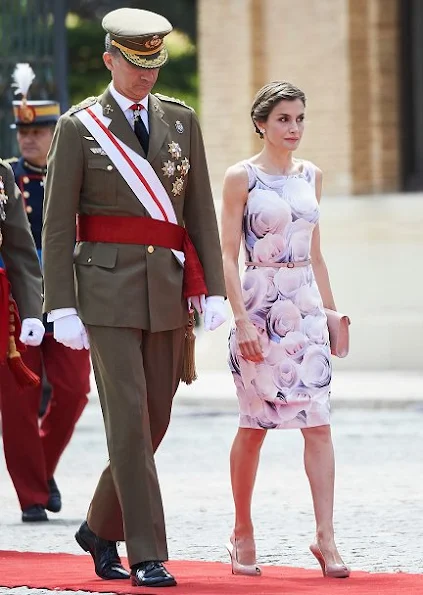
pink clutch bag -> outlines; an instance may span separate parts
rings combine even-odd
[[[338,312],[325,308],[329,333],[330,346],[332,355],[342,358],[347,357],[349,350],[349,329],[350,321],[349,317]]]

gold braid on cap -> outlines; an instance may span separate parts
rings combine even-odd
[[[163,41],[155,48],[153,50],[147,51],[134,50],[123,45],[119,43],[112,39],[111,44],[114,46],[127,53],[135,55],[147,56],[152,55],[158,53],[162,49],[164,45]]]

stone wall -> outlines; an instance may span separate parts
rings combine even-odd
[[[303,88],[308,99],[306,132],[298,155],[315,162],[324,172],[324,187],[327,194],[362,194],[397,190],[399,186],[399,149],[398,126],[399,104],[398,81],[398,0],[296,0],[295,5],[288,0],[199,0],[199,36],[201,91],[201,114],[212,179],[218,198],[224,172],[229,165],[252,154],[261,147],[251,125],[249,114],[252,99],[257,89],[268,81],[286,79]]]

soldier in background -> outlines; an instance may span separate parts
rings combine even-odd
[[[43,392],[43,386],[23,389],[18,386],[11,373],[6,370],[1,376],[3,436],[6,463],[22,508],[22,522],[48,521],[46,510],[58,513],[61,509],[61,495],[54,478],[54,473],[61,456],[73,433],[76,424],[87,402],[90,368],[89,352],[72,350],[54,340],[52,324],[48,324],[45,317],[46,334],[40,347],[30,347],[23,356],[24,363],[41,378],[44,374],[52,388],[51,398],[40,424],[38,418]],[[28,73],[29,65],[18,65],[14,77],[18,76],[18,88],[23,91],[24,101],[13,101],[17,139],[21,155],[19,159],[10,160],[17,184],[21,192],[39,257],[41,259],[41,232],[47,157],[56,123],[60,115],[60,105],[54,101],[27,101],[26,96],[28,90],[21,82],[20,70],[30,79],[32,70]]]
[[[5,361],[11,357],[11,339],[13,343],[13,349],[17,356],[16,344],[38,346],[42,341],[44,334],[44,327],[41,321],[42,303],[42,283],[40,267],[36,252],[34,243],[23,207],[19,191],[14,181],[13,173],[9,164],[0,159],[0,255],[7,269],[7,276],[4,268],[0,268],[0,380],[8,369]],[[18,328],[16,317],[12,313],[12,308],[11,296],[15,300],[22,322],[20,335],[17,334]],[[0,405],[5,397],[1,393]]]

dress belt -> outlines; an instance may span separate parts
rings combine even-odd
[[[294,262],[254,262],[250,261],[244,262],[247,267],[258,267],[281,268],[290,268],[303,267],[307,266],[311,264],[311,259],[307,260]]]

